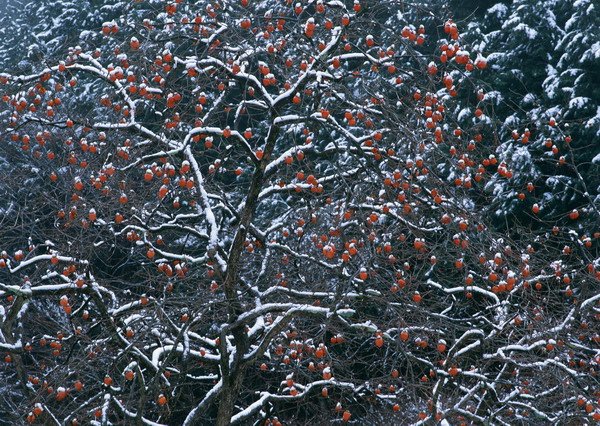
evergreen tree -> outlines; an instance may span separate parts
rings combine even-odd
[[[487,189],[495,194],[495,199],[488,211],[502,223],[515,220],[529,222],[532,207],[536,204],[540,207],[539,216],[552,221],[565,219],[568,213],[577,208],[586,213],[587,222],[592,228],[583,227],[584,231],[593,232],[598,220],[600,161],[598,154],[600,150],[600,91],[595,82],[599,81],[600,33],[598,10],[591,1],[559,2],[553,0],[534,2],[518,0],[509,5],[498,3],[488,10],[482,22],[472,21],[465,37],[478,49],[487,54],[493,73],[488,74],[488,82],[493,91],[488,96],[500,121],[497,126],[500,143],[497,152],[501,161],[505,161],[514,173],[511,179],[497,177],[488,182]]]
[[[97,30],[103,22],[120,16],[126,7],[126,3],[118,0],[85,0],[71,1],[33,0],[28,1],[9,2],[4,9],[0,11],[0,71],[18,71],[25,72],[40,63],[46,62],[69,46],[73,46],[83,43],[93,43],[99,40]]]

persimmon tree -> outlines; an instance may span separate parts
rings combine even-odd
[[[10,391],[5,398],[21,421],[44,424],[290,424],[346,422],[369,423],[518,423],[598,420],[598,319],[598,234],[582,239],[568,228],[580,218],[574,213],[558,231],[540,220],[535,227],[495,230],[481,208],[490,196],[484,189],[489,179],[512,179],[511,164],[496,160],[497,137],[493,112],[476,80],[486,67],[486,58],[463,47],[456,23],[422,13],[422,22],[407,22],[403,11],[417,6],[396,2],[362,1],[242,2],[135,2],[121,20],[104,23],[100,45],[69,48],[67,55],[29,75],[2,74],[2,155],[16,167],[2,168],[8,187],[0,240],[0,337]],[[474,117],[462,128],[466,108]]]

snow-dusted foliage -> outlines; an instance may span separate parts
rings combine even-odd
[[[589,224],[597,224],[597,198],[600,193],[600,169],[589,161],[600,153],[600,93],[597,82],[599,81],[600,12],[594,2],[587,0],[564,2],[550,0],[537,2],[515,1],[510,6],[499,4],[489,9],[483,22],[473,21],[466,36],[478,49],[487,54],[492,69],[497,72],[489,74],[489,83],[503,95],[496,111],[499,116],[509,116],[510,120],[500,123],[499,134],[502,142],[498,151],[500,158],[510,160],[517,146],[523,146],[529,153],[528,157],[520,156],[515,164],[516,170],[512,180],[496,179],[488,185],[497,193],[494,210],[499,220],[522,220],[536,203],[542,207],[540,215],[551,220],[559,216],[565,216],[574,208],[583,208],[593,213]],[[545,186],[547,178],[557,174],[562,175],[562,184],[558,186]],[[517,202],[518,194],[527,194],[526,187],[530,181],[535,185],[536,191]]]
[[[542,111],[537,102],[541,94],[522,95],[529,107],[501,117],[497,113],[513,96],[481,82],[505,56],[486,57],[495,36],[474,32],[467,45],[454,21],[402,2],[360,1],[239,1],[207,2],[144,0],[116,4],[92,31],[85,24],[71,47],[0,75],[1,162],[0,305],[0,350],[3,354],[3,415],[15,423],[60,424],[210,424],[551,424],[589,422],[600,418],[598,407],[600,232],[588,233],[599,214],[591,190],[560,202],[576,204],[568,215],[544,216],[556,192],[588,184],[571,158],[556,159],[555,144],[568,146],[567,109],[590,109],[595,96],[574,90],[567,102]],[[502,21],[497,31],[530,40],[536,50],[555,35],[535,28],[540,18],[524,5],[514,11],[495,6],[488,18]],[[536,195],[529,223],[502,228],[496,220],[529,200],[527,193]],[[564,172],[549,174],[537,161],[564,166]],[[550,72],[563,73],[557,62]]]
[[[124,13],[128,2],[115,0],[75,0],[71,1],[63,0],[27,0],[15,2],[6,1],[0,9],[0,70],[5,71],[9,69],[25,72],[41,61],[58,52],[67,45],[77,45],[84,41],[93,42],[101,40],[97,31],[102,22],[114,19]]]

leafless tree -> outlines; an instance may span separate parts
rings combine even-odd
[[[71,48],[66,57],[31,75],[2,74],[3,156],[14,166],[3,169],[10,189],[2,216],[0,275],[0,343],[9,376],[7,403],[13,404],[20,421],[48,424],[329,424],[336,422],[415,424],[538,424],[582,422],[598,418],[599,307],[598,235],[584,240],[566,230],[576,214],[558,231],[551,227],[493,230],[485,213],[485,183],[491,175],[510,179],[510,165],[496,161],[494,119],[475,80],[486,60],[465,50],[455,23],[428,18],[428,27],[440,26],[444,39],[434,40],[419,23],[403,23],[404,3],[371,1],[243,2],[133,2],[130,16],[104,25],[102,46]],[[473,127],[459,129],[456,117],[465,105],[473,111]]]

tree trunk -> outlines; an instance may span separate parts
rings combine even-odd
[[[231,424],[231,419],[234,413],[234,405],[245,377],[246,367],[241,366],[233,373],[235,376],[230,379],[229,383],[225,384],[223,389],[220,394],[218,403],[219,405],[215,426],[227,426]]]
[[[230,389],[226,392],[222,392],[219,401],[219,407],[217,416],[216,421],[216,426],[226,426],[230,424],[231,418],[233,414],[234,397]]]

